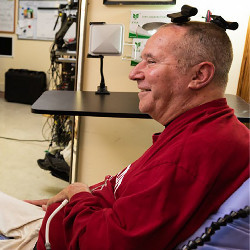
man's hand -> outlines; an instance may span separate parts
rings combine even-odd
[[[57,202],[61,202],[66,199],[69,201],[74,194],[81,192],[90,192],[90,191],[89,187],[85,184],[81,183],[75,183],[71,184],[65,188],[63,190],[53,197],[49,199],[35,200],[24,200],[24,201],[34,205],[42,207],[43,210],[46,211],[48,206],[52,204]]]
[[[49,199],[43,199],[39,200],[23,200],[26,202],[37,206],[42,207],[42,208],[45,212],[47,208],[47,203]]]
[[[48,206],[52,204],[57,202],[61,202],[66,199],[69,201],[70,201],[71,197],[76,194],[80,192],[89,192],[90,194],[90,190],[89,188],[86,184],[80,183],[75,183],[71,184],[65,188],[60,192],[56,195],[50,199],[48,200],[47,205]]]

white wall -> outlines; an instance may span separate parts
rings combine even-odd
[[[162,126],[152,120],[85,117],[81,119],[82,123],[79,142],[80,150],[78,180],[91,184],[102,180],[105,175],[116,173],[138,158],[151,144],[151,136],[154,132],[158,132],[164,130]],[[234,94],[236,93],[239,74],[249,14],[247,6],[248,0],[240,1],[231,5],[228,0],[211,0],[207,1],[189,0],[177,0],[177,6],[106,6],[102,4],[103,0],[88,0],[88,7],[87,24],[90,22],[123,23],[125,26],[125,41],[131,41],[128,37],[128,33],[130,14],[130,9],[167,9],[180,11],[182,4],[188,4],[197,7],[199,11],[197,18],[199,18],[203,15],[205,16],[208,9],[212,11],[213,14],[220,15],[229,21],[235,21],[239,22],[239,29],[236,31],[229,31],[228,33],[232,41],[235,52],[235,57],[230,74],[230,80],[226,92]],[[128,74],[132,68],[127,61],[122,61],[120,57],[104,57],[104,73],[107,87],[111,91],[137,91],[136,84],[128,79]],[[95,91],[100,82],[99,63],[99,59],[86,59],[86,53],[85,56],[82,86],[84,90]],[[88,29],[87,32],[86,47],[88,47]]]
[[[4,91],[5,74],[10,68],[17,69],[24,69],[47,72],[50,66],[50,53],[49,53],[52,42],[48,41],[23,40],[17,39],[17,35],[7,35],[13,37],[13,42],[14,46],[13,51],[13,57],[0,57],[0,91]]]

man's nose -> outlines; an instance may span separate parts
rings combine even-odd
[[[144,74],[142,70],[142,64],[141,62],[135,66],[133,70],[132,69],[129,75],[129,79],[132,80],[139,80],[144,78]]]

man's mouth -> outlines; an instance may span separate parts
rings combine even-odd
[[[147,92],[151,91],[151,89],[140,89],[141,92]]]

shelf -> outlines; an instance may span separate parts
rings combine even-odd
[[[55,61],[58,63],[76,63],[76,58],[57,58]]]
[[[55,53],[56,56],[72,56],[76,57],[76,51],[64,50],[56,50]]]

